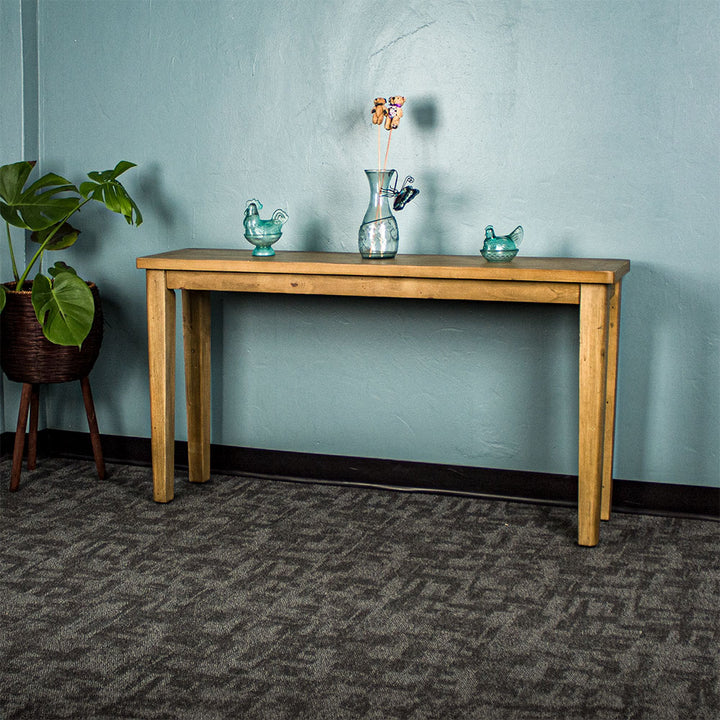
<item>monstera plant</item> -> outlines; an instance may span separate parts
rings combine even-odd
[[[112,211],[123,215],[128,223],[137,226],[142,223],[142,214],[117,177],[136,165],[122,160],[112,170],[88,173],[88,179],[77,187],[65,178],[53,173],[48,173],[27,185],[36,162],[22,161],[0,167],[0,214],[5,221],[14,281],[0,285],[0,312],[5,307],[7,293],[26,289],[31,280],[32,305],[44,336],[55,345],[81,347],[92,326],[95,312],[94,297],[87,282],[79,277],[74,269],[63,262],[57,262],[43,274],[40,270],[30,279],[32,269],[41,266],[44,254],[50,251],[60,251],[74,245],[80,232],[69,223],[70,219],[91,201],[99,202]],[[21,273],[18,268],[11,235],[11,226],[31,232],[30,238],[38,247]]]

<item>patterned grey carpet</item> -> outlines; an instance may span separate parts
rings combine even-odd
[[[111,464],[107,481],[97,482],[92,463],[43,459],[35,472],[24,472],[20,492],[8,494],[9,461],[0,462],[4,488],[0,491],[0,586],[2,610],[0,684],[2,718],[107,718],[209,720],[230,718],[507,719],[712,719],[720,716],[719,660],[720,632],[720,523],[622,514],[603,526],[601,545],[592,550],[575,545],[575,510],[459,497],[221,476],[202,487],[177,479],[175,502],[164,506],[151,502],[151,470]]]

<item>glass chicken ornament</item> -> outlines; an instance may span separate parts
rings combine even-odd
[[[517,255],[520,245],[523,239],[524,233],[522,226],[518,226],[509,234],[505,236],[496,236],[493,226],[490,225],[485,228],[485,238],[481,253],[484,258],[489,262],[509,262]]]
[[[244,237],[255,246],[253,256],[267,257],[276,254],[271,246],[280,239],[282,232],[282,227],[288,219],[288,214],[282,209],[275,210],[270,219],[264,220],[260,218],[259,212],[263,206],[257,199],[247,201],[243,222],[244,230]]]

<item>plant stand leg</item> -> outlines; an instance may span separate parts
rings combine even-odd
[[[37,452],[38,418],[39,412],[39,384],[33,384],[30,402],[30,423],[28,441],[27,470],[33,470],[36,468]]]
[[[105,467],[99,432],[90,385],[89,377],[85,376],[80,380],[88,423],[93,453],[99,479],[102,480],[105,478]]]
[[[12,468],[11,473],[10,491],[16,491],[19,486],[22,464],[28,415],[33,387],[31,383],[23,383],[14,447]]]

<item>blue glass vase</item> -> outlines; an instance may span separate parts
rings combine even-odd
[[[370,201],[358,234],[359,250],[362,257],[369,259],[382,259],[393,258],[397,254],[399,239],[397,222],[392,213],[390,203],[392,180],[397,174],[395,169],[388,170],[365,170],[370,186]]]

